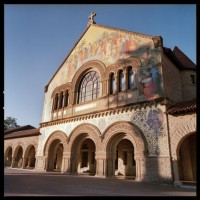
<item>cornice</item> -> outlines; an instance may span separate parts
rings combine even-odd
[[[40,123],[40,128],[42,128],[52,126],[62,124],[69,123],[77,121],[85,120],[90,119],[112,115],[113,115],[130,111],[139,109],[140,110],[143,108],[155,106],[155,108],[158,104],[162,105],[166,105],[167,104],[167,100],[163,97],[161,97],[150,101],[146,101],[133,103],[128,105],[110,109],[108,109],[101,111],[97,111],[82,115],[57,120],[48,122]]]

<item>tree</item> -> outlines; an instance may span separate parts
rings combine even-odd
[[[18,125],[16,120],[18,119],[11,117],[6,117],[6,119],[4,119],[4,130],[15,128],[19,127],[19,125]]]

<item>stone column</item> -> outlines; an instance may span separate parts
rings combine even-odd
[[[67,91],[69,92],[69,98],[68,102],[69,100],[69,105],[67,106],[70,106],[77,103],[77,99],[74,100],[75,92],[74,90]]]
[[[135,180],[137,181],[141,181],[145,178],[143,176],[144,172],[143,174],[144,169],[143,166],[144,158],[141,158],[135,157],[136,165],[136,176]]]
[[[108,93],[107,87],[108,83],[108,80],[103,80],[102,83],[102,96],[106,96]]]
[[[128,89],[128,81],[127,74],[127,70],[123,70],[124,80],[123,91],[127,91]]]
[[[11,168],[14,168],[15,166],[15,161],[16,157],[12,157],[11,166]]]
[[[104,152],[96,152],[96,158],[95,156],[96,162],[96,172],[95,176],[104,177],[106,177],[106,153]]]
[[[18,162],[18,167],[20,168],[22,168],[24,161],[23,157],[21,157],[21,158]],[[21,167],[19,167],[19,166],[20,166]]]
[[[114,86],[115,84],[113,94],[116,94],[118,91],[118,83],[119,81],[117,73],[115,75],[114,73],[115,82]]]
[[[173,171],[174,179],[174,185],[176,186],[180,186],[182,184],[180,180],[179,179],[179,173],[178,164],[178,160],[177,159],[173,159],[172,162]]]
[[[68,152],[64,153],[63,154],[63,159],[62,168],[62,172],[66,174],[70,174],[70,162],[71,158],[70,157],[70,153]]]
[[[44,156],[36,156],[35,171],[39,171],[43,172],[46,171],[47,167],[47,158]]]
[[[24,157],[22,164],[22,167],[21,168],[23,169],[27,167],[26,165],[26,161],[29,159]]]

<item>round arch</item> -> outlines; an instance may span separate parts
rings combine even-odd
[[[126,121],[122,121],[120,122],[116,122],[112,124],[104,131],[103,136],[103,144],[102,142],[103,149],[106,149],[106,151],[109,151],[110,145],[112,144],[112,140],[115,138],[116,141],[121,139],[122,138],[130,140],[133,144],[135,148],[135,155],[140,157],[146,155],[144,154],[148,152],[148,147],[146,139],[141,130],[134,124],[130,122]]]
[[[186,137],[195,132],[196,132],[196,120],[194,119],[192,120],[190,120],[190,124],[181,124],[177,127],[175,132],[172,134],[171,139],[172,137],[171,142],[171,151],[173,159],[177,160],[179,155],[179,148],[181,144],[185,137]]]
[[[107,164],[106,169],[106,175],[109,177],[113,177],[118,174],[119,171],[121,175],[128,176],[132,176],[136,178],[140,177],[139,164],[139,160],[144,158],[145,155],[148,151],[148,147],[146,139],[141,130],[137,126],[130,122],[126,121],[122,121],[120,122],[116,122],[109,126],[104,132],[103,136],[104,138],[102,144],[104,150],[105,148]]]
[[[13,156],[15,156],[15,153],[19,146],[21,146],[23,151],[23,157],[24,155],[24,149],[26,148],[24,143],[21,141],[20,142],[14,143],[13,144]]]
[[[30,168],[34,168],[35,166],[36,156],[35,158],[36,153],[36,149],[35,145],[31,144],[26,148],[24,155],[24,159],[23,166],[24,164],[23,168],[27,167]]]
[[[13,150],[12,146],[8,146],[5,151],[4,156],[4,165],[7,166],[11,166],[12,160]]]
[[[196,182],[196,132],[192,132],[194,133],[190,133],[183,137],[179,143],[177,149],[178,164],[179,174],[179,180],[183,182]]]
[[[92,174],[95,174],[96,170],[96,168],[95,155],[97,151],[100,151],[101,147],[100,133],[99,129],[95,126],[91,124],[86,123],[78,126],[74,129],[70,135],[69,140],[69,150],[71,153],[71,173],[80,173],[85,171],[83,170],[86,170]],[[82,163],[86,163],[86,165],[84,164]]]
[[[69,146],[68,146],[70,151],[74,151],[75,144],[79,137],[85,137],[92,139],[94,141],[96,148],[96,149],[98,152],[101,148],[101,141],[100,139],[101,133],[97,127],[95,125],[87,123],[85,123],[80,125],[79,125],[75,128],[74,129],[71,133],[69,137]]]
[[[67,136],[64,132],[60,131],[56,131],[52,133],[47,140],[45,145],[44,148],[43,153],[46,159],[46,170],[49,171],[63,171],[63,155],[66,151],[67,145]]]
[[[49,148],[51,144],[54,140],[61,140],[59,141],[63,144],[64,152],[66,152],[67,144],[67,140],[68,140],[67,136],[64,132],[60,131],[56,130],[58,131],[53,131],[55,132],[51,133],[46,142],[43,150],[43,155],[47,157],[48,155]]]
[[[131,56],[133,57],[130,57],[126,59],[119,60],[117,63],[109,65],[106,69],[105,71],[105,75],[104,76],[107,81],[109,79],[109,75],[112,73],[114,73],[115,76],[117,76],[119,70],[123,70],[124,72],[128,69],[127,68],[131,66],[134,71],[134,73],[137,73],[137,69],[142,66],[141,60],[137,57]]]
[[[21,168],[22,166],[24,151],[24,150],[22,146],[23,145],[19,145],[15,148],[14,152],[13,157],[14,160],[13,165],[12,167],[16,167]]]
[[[83,76],[87,71],[94,69],[94,71],[98,72],[100,80],[100,91],[103,91],[102,90],[102,82],[105,69],[106,68],[103,62],[96,60],[92,60],[94,61],[89,61],[81,66],[77,71],[74,76],[72,80],[71,88],[73,88],[74,89],[73,94],[72,100],[73,104],[76,103],[76,97],[77,91],[79,87],[78,87]],[[100,92],[101,95],[102,92],[101,92]]]

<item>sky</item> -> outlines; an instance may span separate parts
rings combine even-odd
[[[87,27],[88,17],[92,11],[96,13],[94,20],[97,24],[153,36],[162,35],[164,46],[172,49],[176,46],[182,51],[196,64],[196,4],[100,4],[20,4],[4,4],[4,119],[9,116],[15,118],[19,126],[31,125],[38,128],[41,122],[44,98],[44,89],[54,74]]]

